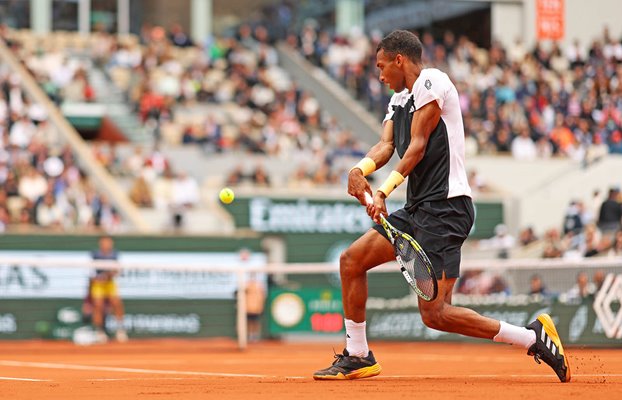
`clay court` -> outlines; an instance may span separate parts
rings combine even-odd
[[[251,345],[246,351],[239,351],[234,342],[227,340],[179,340],[165,339],[82,347],[67,342],[19,341],[0,343],[0,399],[178,399],[297,399],[362,398],[397,399],[402,398],[463,399],[502,398],[506,400],[533,398],[534,393],[546,393],[547,400],[586,396],[611,399],[622,398],[622,351],[615,349],[568,348],[573,376],[570,384],[561,384],[547,365],[536,365],[532,358],[509,346],[489,344],[388,343],[373,343],[373,349],[383,368],[382,375],[367,380],[328,382],[314,381],[311,376],[313,371],[328,365],[332,349],[340,350],[341,343],[293,343],[265,342]]]

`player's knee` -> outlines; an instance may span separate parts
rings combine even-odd
[[[424,309],[420,309],[421,316],[423,321],[426,326],[432,329],[440,330],[444,330],[447,326],[448,322],[443,312],[441,307],[433,307],[435,308]]]
[[[343,251],[340,257],[340,272],[342,279],[346,278],[350,276],[356,275],[357,264],[356,263],[351,250],[347,249]]]

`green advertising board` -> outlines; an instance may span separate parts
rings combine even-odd
[[[281,289],[270,290],[268,302],[269,308],[269,332],[271,336],[287,333],[308,333],[321,334],[341,332],[343,328],[343,320],[341,294],[339,290],[332,288],[304,288],[296,291]]]
[[[372,226],[372,222],[358,202],[351,200],[325,200],[298,198],[294,199],[259,197],[241,197],[224,208],[232,215],[237,229],[248,229],[260,234],[281,236],[285,242],[287,250],[287,262],[321,262],[338,260],[339,253]],[[499,202],[475,202],[476,218],[470,238],[488,238],[494,236],[494,227],[503,221],[503,204]],[[387,205],[389,212],[404,206],[403,202],[389,201]]]
[[[147,300],[129,299],[124,301],[125,309],[124,327],[131,338],[164,337],[236,337],[236,313],[234,300],[209,300],[205,299],[187,300],[163,300],[151,299]],[[86,325],[82,320],[81,308],[82,302],[76,299],[55,299],[2,299],[0,303],[0,339],[29,339],[36,338],[59,339],[71,339],[74,330]],[[116,330],[116,320],[111,315],[106,318],[106,328],[110,331]]]
[[[499,301],[492,298],[485,299],[481,298],[472,304],[463,304],[483,315],[519,326],[525,326],[534,320],[541,313],[547,313],[551,315],[561,336],[568,345],[592,345],[622,346],[622,339],[608,335],[604,326],[594,310],[592,298],[578,304],[567,304],[556,302],[545,303],[538,301],[530,301],[525,295]],[[278,289],[271,291],[268,304],[269,316],[269,331],[272,336],[286,335],[338,333],[343,331],[343,315],[340,291],[333,287],[293,290]],[[367,303],[367,337],[372,340],[443,341],[479,341],[476,339],[432,329],[425,326],[417,307],[417,295],[410,294],[405,296],[392,298],[370,297]]]

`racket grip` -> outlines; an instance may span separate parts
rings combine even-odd
[[[373,199],[371,195],[367,192],[365,192],[365,197],[367,204],[373,204]]]

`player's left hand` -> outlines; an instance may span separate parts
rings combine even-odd
[[[375,223],[380,223],[380,216],[381,214],[386,217],[388,214],[386,207],[385,194],[379,191],[376,191],[373,197],[373,205],[367,208],[368,215],[369,215]]]

